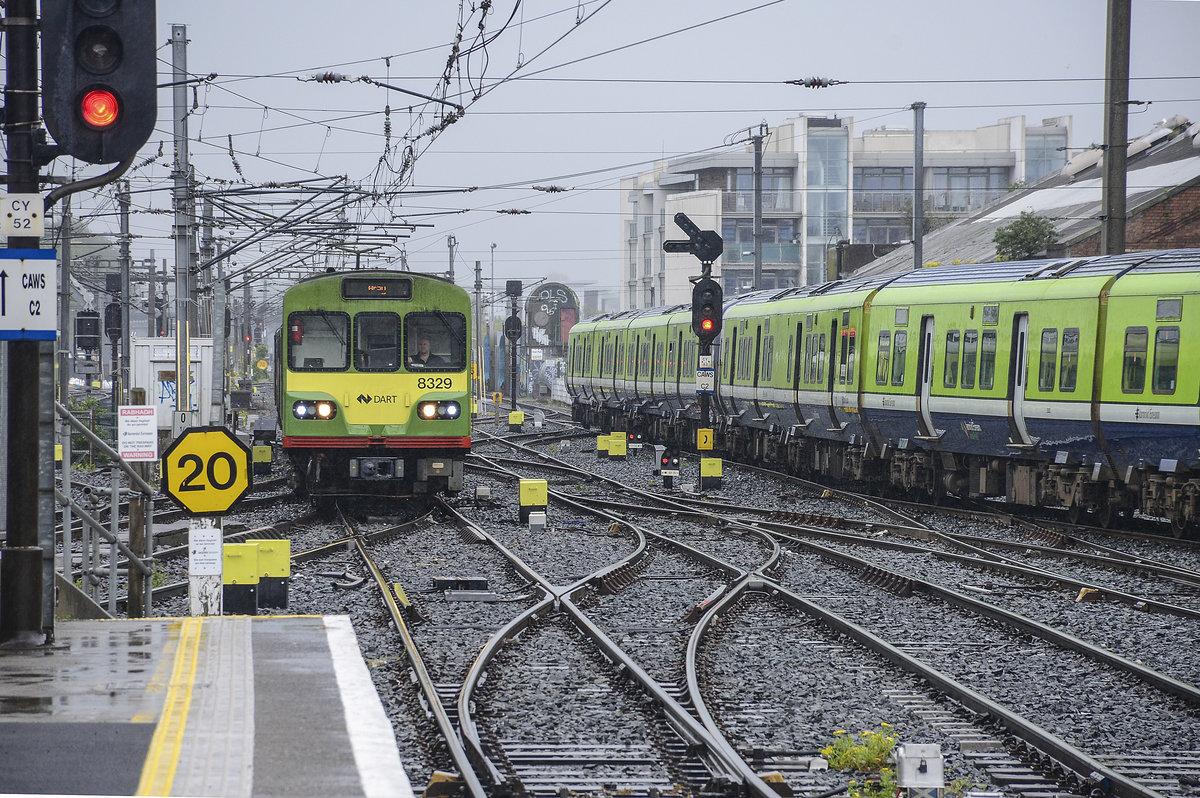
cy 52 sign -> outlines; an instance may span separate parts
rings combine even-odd
[[[252,452],[225,427],[189,427],[171,445],[162,456],[162,481],[164,492],[191,515],[225,514],[251,487]]]

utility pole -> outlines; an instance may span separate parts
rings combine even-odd
[[[187,73],[186,64],[186,25],[172,25],[173,102],[175,159],[173,171],[174,228],[176,283],[176,410],[172,423],[173,436],[177,437],[186,428],[192,425],[190,389],[190,347],[188,323],[189,316],[190,214],[188,135]]]
[[[1126,171],[1127,157],[1131,0],[1108,0],[1107,15],[1104,144],[1104,166],[1102,176],[1102,192],[1103,200],[1101,242],[1101,254],[1123,254],[1126,250],[1125,234],[1127,206],[1126,188],[1127,178]]]
[[[120,234],[119,253],[121,287],[121,348],[119,365],[120,391],[119,395],[121,404],[128,404],[130,373],[131,324],[131,308],[132,294],[131,290],[130,225],[130,183],[124,180],[118,194]],[[114,404],[113,413],[117,414],[117,405]]]
[[[151,249],[149,260],[143,262],[147,267],[148,288],[147,299],[147,314],[148,318],[147,331],[149,337],[156,337],[158,333],[157,320],[156,271],[155,251]]]
[[[475,366],[474,374],[476,381],[476,391],[477,407],[482,408],[483,363],[482,352],[482,279],[481,260],[475,260],[475,301],[474,348],[475,354],[474,358]]]
[[[0,645],[7,647],[36,647],[46,642],[43,599],[44,569],[41,531],[44,526],[50,534],[49,557],[52,570],[54,549],[52,524],[40,510],[52,500],[53,459],[49,454],[51,432],[42,436],[43,404],[49,409],[53,393],[52,376],[42,381],[42,359],[52,359],[53,344],[32,340],[12,340],[7,343],[8,391],[6,542],[0,553]],[[34,159],[34,131],[38,124],[38,16],[36,0],[8,0],[5,14],[7,78],[4,101],[7,150],[8,192],[33,194],[39,191],[37,168]],[[38,236],[10,236],[7,241],[8,250],[35,250],[41,245]],[[52,630],[53,616],[46,620]],[[52,413],[45,414],[52,423]]]
[[[913,202],[913,269],[920,269],[923,264],[923,226],[924,182],[923,151],[925,102],[914,102],[911,107],[914,113],[914,179]]]
[[[760,127],[758,134],[752,137],[754,156],[753,182],[754,200],[753,233],[754,262],[753,275],[753,289],[757,291],[762,288],[762,176],[763,139],[767,131],[767,127],[764,122]]]
[[[488,375],[488,389],[493,392],[497,390],[498,382],[496,373],[495,354],[493,343],[494,310],[493,305],[496,287],[494,270],[496,243],[492,242],[490,246],[491,254],[491,265],[489,283],[489,296],[487,320],[487,330],[488,352],[487,361],[489,370]]]
[[[200,322],[199,335],[214,335],[214,325],[218,322],[212,305],[215,301],[215,290],[211,265],[206,265],[197,279],[205,292],[203,306],[199,315]],[[199,221],[200,238],[199,243],[199,263],[211,264],[215,250],[213,236],[213,226],[211,198],[205,196],[201,205],[201,215]]]
[[[73,355],[73,346],[71,308],[71,277],[72,243],[71,228],[73,224],[71,209],[71,196],[67,195],[63,201],[62,220],[60,224],[60,259],[61,263],[59,293],[59,335],[58,356],[59,372],[58,401],[65,407],[69,406],[69,386],[72,373]],[[69,432],[69,426],[64,420],[63,425]]]

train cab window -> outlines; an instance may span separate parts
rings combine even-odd
[[[463,313],[431,312],[409,312],[404,319],[405,369],[414,372],[447,371],[459,371],[465,368],[466,358],[466,319]]]
[[[905,376],[905,365],[907,350],[907,332],[898,330],[894,334],[894,342],[892,362],[892,385],[903,385]]]
[[[978,330],[964,330],[963,336],[961,379],[960,385],[964,389],[973,389],[975,385],[976,370],[978,349]]]
[[[946,336],[946,343],[944,363],[944,387],[953,388],[957,386],[958,370],[959,366],[960,330],[948,330]]]
[[[981,337],[979,372],[979,389],[991,390],[995,383],[995,373],[997,346],[997,332],[993,330],[983,330]]]
[[[876,385],[887,385],[890,359],[891,339],[891,331],[881,331],[878,336]]]
[[[1159,394],[1172,394],[1176,391],[1177,367],[1180,339],[1180,331],[1178,327],[1159,327],[1156,332],[1152,386],[1153,392]]]
[[[1148,331],[1146,327],[1126,327],[1122,374],[1122,391],[1128,393],[1140,393],[1144,392],[1148,338]]]
[[[322,311],[302,311],[290,314],[288,320],[287,351],[289,369],[297,371],[343,371],[348,368],[350,360],[350,317],[347,313]]]
[[[1039,391],[1053,391],[1055,387],[1056,367],[1058,356],[1058,330],[1053,328],[1044,328],[1041,334],[1038,387]]]
[[[395,371],[399,369],[400,319],[399,314],[388,312],[359,312],[354,317],[354,367],[357,371],[372,372]]]
[[[1060,364],[1060,381],[1059,386],[1061,392],[1072,392],[1076,389],[1078,368],[1080,333],[1079,328],[1066,328],[1063,332],[1062,350]]]

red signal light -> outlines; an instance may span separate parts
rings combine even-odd
[[[83,96],[80,107],[81,113],[84,121],[93,128],[108,128],[116,122],[120,114],[119,102],[113,93],[104,89],[92,89]]]
[[[713,320],[710,318],[706,318],[701,321],[701,326],[704,331],[711,331],[713,328]]]

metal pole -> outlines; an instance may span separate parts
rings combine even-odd
[[[923,264],[923,220],[924,192],[923,142],[924,134],[924,110],[927,104],[923,102],[916,102],[911,105],[914,112],[914,179],[913,202],[913,269],[920,269]]]
[[[489,295],[487,329],[488,345],[488,364],[489,370],[488,379],[489,383],[488,388],[493,392],[497,390],[498,382],[496,374],[497,369],[493,344],[494,309],[493,305],[495,289],[495,276],[494,271],[496,242],[490,244],[491,252],[491,266],[489,282]]]
[[[762,176],[762,149],[765,124],[757,135],[753,136],[754,159],[753,180],[754,203],[753,234],[754,263],[753,272],[753,290],[760,290],[762,286]]]
[[[1128,116],[1131,0],[1108,0],[1107,19],[1107,55],[1106,66],[1104,140],[1105,151],[1102,177],[1103,215],[1101,237],[1101,254],[1121,254],[1125,253],[1126,197],[1126,177]]]
[[[482,283],[481,261],[475,260],[475,304],[474,345],[474,355],[476,384],[474,389],[477,407],[482,408],[482,389],[484,376],[482,366]]]
[[[517,362],[517,341],[509,338],[510,362],[510,383],[509,387],[510,397],[510,409],[514,411],[517,410],[518,377]],[[518,297],[512,297],[512,316],[516,317],[518,312]]]
[[[147,266],[148,289],[147,320],[147,335],[152,338],[157,337],[158,333],[157,317],[156,270],[155,252],[151,249],[149,260],[144,262]]]
[[[454,259],[456,242],[456,238],[452,234],[447,236],[447,240],[449,252],[449,280],[452,284],[454,281]]]
[[[59,325],[59,347],[58,351],[59,369],[59,386],[58,395],[60,403],[65,407],[69,407],[69,388],[72,369],[73,341],[71,322],[71,274],[72,244],[71,229],[73,222],[71,211],[71,194],[63,198],[63,211],[60,229],[60,246]]]
[[[189,290],[190,237],[188,163],[188,116],[186,75],[186,25],[172,25],[173,103],[175,158],[173,172],[174,228],[176,283],[176,410],[172,424],[173,435],[177,438],[184,428],[191,426],[190,371],[190,349],[188,324],[190,295]]]
[[[119,370],[120,386],[120,404],[127,404],[130,375],[131,327],[131,281],[130,234],[130,183],[124,180],[122,189],[118,194],[118,201],[120,212],[120,243],[119,250],[121,287],[122,295],[120,303],[122,325],[120,339],[121,345]],[[114,403],[114,424],[117,417],[117,405]]]
[[[14,340],[7,343],[8,367],[8,403],[6,541],[0,552],[0,645],[8,647],[32,647],[44,644],[42,552],[39,531],[40,480],[39,465],[40,445],[39,390],[41,346],[39,341]],[[33,132],[38,123],[38,83],[37,0],[9,0],[5,17],[7,74],[4,129],[7,141],[8,190],[13,193],[36,193],[39,189],[33,151]],[[14,236],[7,239],[9,249],[36,249],[40,244],[38,237]]]

